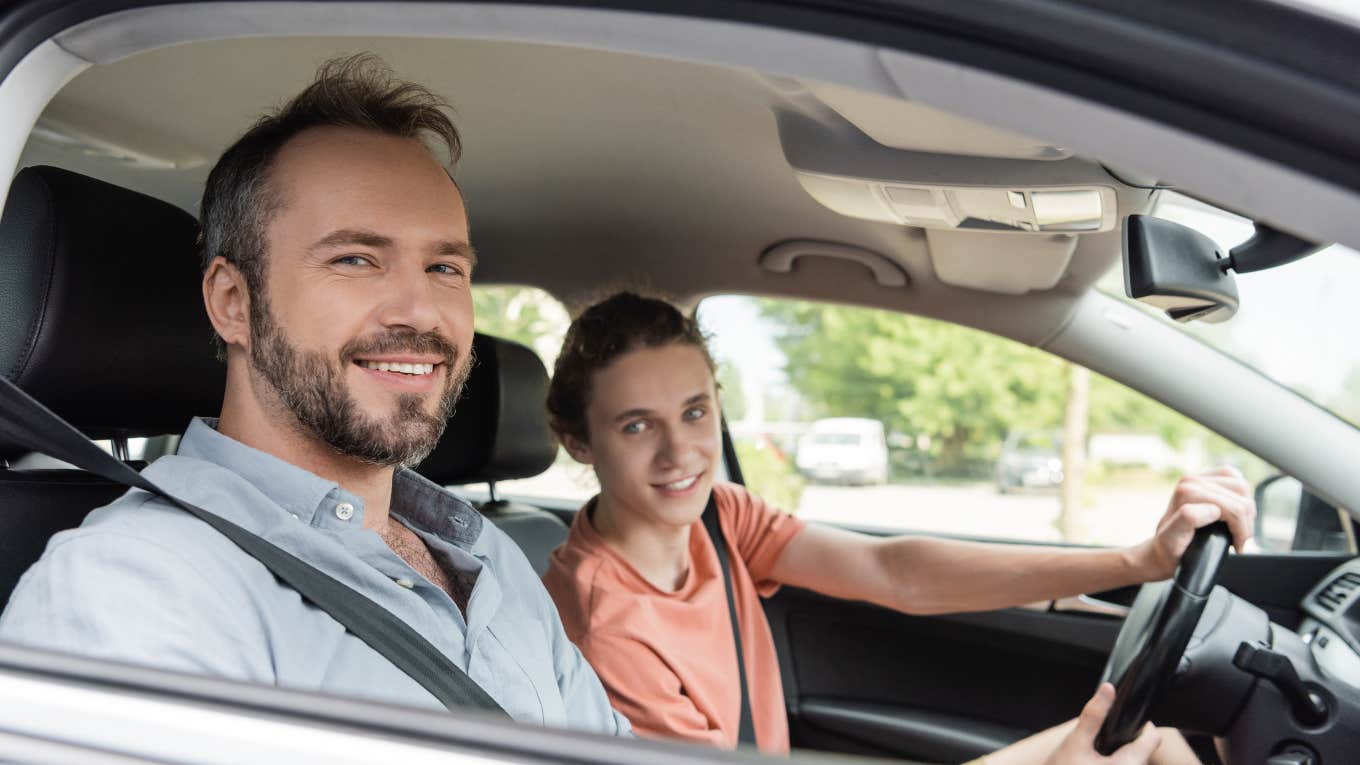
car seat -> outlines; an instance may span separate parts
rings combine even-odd
[[[196,222],[190,214],[160,200],[54,167],[28,167],[14,177],[0,225],[0,368],[7,377],[91,438],[112,440],[115,453],[123,456],[127,438],[181,433],[192,417],[220,411],[226,371],[215,355],[211,328],[202,305]],[[550,464],[556,451],[542,410],[547,371],[528,348],[487,336],[474,339],[475,363],[461,404],[436,451],[417,469],[439,483],[491,482],[535,475]],[[78,525],[90,510],[108,503],[127,490],[122,485],[76,469],[10,469],[8,461],[0,472],[0,609],[24,571],[38,559],[53,533]],[[547,553],[567,536],[565,525],[556,517],[535,508],[489,502],[488,516],[525,547],[536,567],[546,566]],[[15,448],[0,443],[0,458],[17,457]]]

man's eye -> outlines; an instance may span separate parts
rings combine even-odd
[[[627,423],[622,429],[622,432],[626,434],[638,434],[644,432],[646,429],[646,421],[638,420]]]
[[[461,276],[464,274],[464,269],[457,264],[445,263],[431,265],[428,271],[443,274]]]
[[[353,266],[358,266],[371,265],[371,261],[367,257],[359,255],[347,255],[337,258],[331,262],[334,264]]]
[[[707,411],[704,407],[693,407],[685,411],[684,418],[688,420],[697,420],[702,418],[706,415]]]

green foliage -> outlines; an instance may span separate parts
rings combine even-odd
[[[1148,397],[1100,375],[1092,374],[1091,379],[1089,432],[1125,431],[1130,432],[1154,432],[1173,447],[1180,447],[1187,438],[1204,430],[1198,424]]]
[[[728,422],[741,420],[746,414],[746,402],[743,384],[739,368],[730,363],[723,362],[719,364],[716,376],[716,380],[719,387],[722,410],[724,416]]]
[[[806,481],[797,473],[788,458],[766,444],[745,440],[737,440],[734,445],[746,485],[769,504],[790,513],[797,513]]]
[[[787,361],[785,370],[790,384],[803,396],[814,417],[856,416],[880,419],[889,431],[930,437],[929,457],[944,473],[995,459],[1000,443],[1011,430],[1061,428],[1067,392],[1062,360],[1042,351],[966,327],[891,312],[786,301],[762,300],[759,307]],[[1093,374],[1090,398],[1090,431],[1155,432],[1175,446],[1199,428],[1187,418],[1111,380]]]
[[[1010,429],[1050,427],[1061,420],[1065,394],[1060,360],[1004,340],[956,326],[883,311],[779,301],[761,301],[761,312],[773,325],[777,344],[787,359],[786,372],[791,385],[803,395],[818,417],[854,416],[880,419],[890,431],[930,436],[932,456],[946,464],[994,456],[995,447]]]
[[[550,370],[558,354],[569,323],[569,317],[560,303],[544,291],[529,287],[491,286],[473,288],[473,299],[476,331],[523,344],[535,350]]]

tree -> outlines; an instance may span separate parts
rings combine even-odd
[[[1202,426],[1147,396],[1102,376],[1094,375],[1091,380],[1090,398],[1091,431],[1154,432],[1173,447],[1178,447],[1190,436],[1202,430]]]
[[[777,345],[786,357],[786,373],[792,386],[802,394],[816,417],[868,416],[883,421],[889,431],[929,435],[932,453],[944,469],[959,468],[972,461],[993,459],[997,445],[1010,430],[1023,427],[1048,428],[1060,421],[1065,398],[1060,359],[1021,345],[963,327],[889,312],[780,301],[761,301],[762,315],[771,323]]]
[[[887,311],[787,301],[760,300],[759,308],[786,360],[785,371],[791,386],[800,393],[814,417],[849,416],[879,418],[890,432],[929,436],[929,455],[941,472],[977,471],[996,457],[998,446],[1010,432],[1021,429],[1054,430],[1064,425],[1070,387],[1065,361],[1043,351],[967,327]],[[1090,375],[1088,431],[1154,432],[1174,446],[1203,431],[1196,423],[1137,392],[1099,375]]]
[[[723,414],[728,423],[742,420],[746,415],[746,400],[743,380],[738,367],[728,362],[720,362],[716,376],[716,380],[720,389],[719,395]]]
[[[536,288],[491,286],[474,288],[473,293],[475,324],[478,331],[528,346],[535,351],[550,370],[559,352],[570,318],[564,308],[549,294]]]
[[[1062,539],[1069,542],[1086,542],[1082,499],[1086,468],[1086,444],[1089,425],[1089,408],[1091,375],[1089,370],[1077,364],[1066,363],[1068,384],[1062,442],[1063,479],[1060,492],[1059,532]]]

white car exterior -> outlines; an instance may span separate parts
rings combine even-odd
[[[800,473],[813,480],[865,484],[886,484],[888,472],[888,457],[884,427],[880,421],[863,418],[830,418],[816,421],[800,440],[797,449],[796,464]]]

